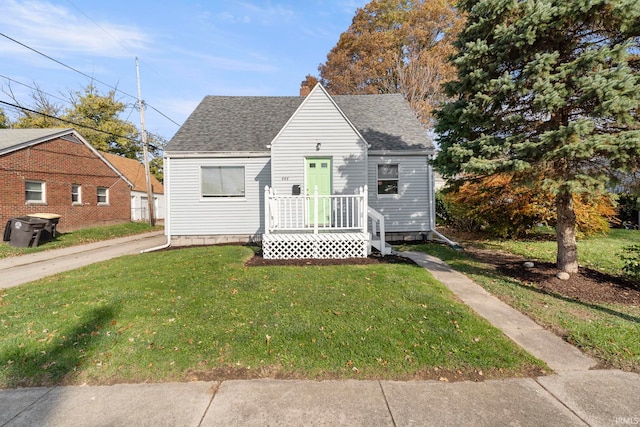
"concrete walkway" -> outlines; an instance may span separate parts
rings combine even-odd
[[[163,231],[154,232],[135,235],[65,248],[45,251],[19,256],[0,259],[0,288],[8,288],[66,271],[73,270],[94,263],[125,255],[137,254],[142,250],[158,246],[167,242]]]
[[[262,426],[439,426],[460,425],[483,426],[609,426],[640,425],[640,375],[614,370],[589,370],[596,362],[493,297],[463,275],[452,270],[442,261],[421,253],[404,253],[447,285],[462,300],[532,354],[543,360],[556,372],[552,375],[534,378],[448,383],[433,381],[290,381],[264,380],[120,385],[95,387],[83,386],[0,390],[0,426],[231,426],[235,425]],[[5,278],[5,269],[29,269],[30,264],[7,266],[0,263],[0,277]],[[120,242],[120,250],[127,250],[128,242]],[[162,243],[148,241],[150,247]],[[77,252],[68,257],[79,257]]]

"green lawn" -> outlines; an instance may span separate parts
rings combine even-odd
[[[578,240],[578,250],[579,262],[581,266],[592,268],[610,274],[621,275],[624,262],[623,258],[625,247],[635,244],[640,244],[640,231],[634,230],[612,229],[607,235],[600,235],[584,238]],[[545,240],[506,240],[488,239],[477,242],[485,247],[503,250],[529,258],[542,261],[556,262],[556,245],[555,236],[551,235]]]
[[[399,379],[493,377],[530,375],[546,368],[459,302],[424,269],[411,265],[385,264],[348,266],[266,267],[244,267],[243,263],[254,253],[247,247],[224,246],[164,251],[119,258],[0,292],[0,387],[60,384],[105,383],[139,381],[172,381],[237,377]]]
[[[408,249],[423,251],[443,259],[453,268],[464,273],[487,290],[548,328],[553,330],[584,351],[602,361],[605,366],[640,372],[640,307],[626,305],[585,303],[558,295],[544,292],[534,285],[522,283],[516,280],[499,275],[493,270],[459,252],[442,245],[429,244],[404,247]],[[580,263],[602,271],[620,274],[621,264],[620,253],[624,247],[631,243],[638,243],[640,232],[625,230],[613,230],[609,235],[585,239],[579,242]],[[555,249],[551,249],[554,243],[543,241],[508,241],[484,240],[479,243],[485,247],[505,250],[534,259],[553,261],[555,257]]]
[[[17,256],[25,254],[72,246],[131,235],[143,233],[162,229],[160,226],[152,227],[147,223],[133,222],[121,224],[83,229],[71,232],[59,234],[54,240],[42,244],[34,248],[20,248],[10,246],[8,242],[0,242],[0,258],[12,256]]]

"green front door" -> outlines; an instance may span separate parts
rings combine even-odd
[[[331,158],[305,158],[306,168],[306,190],[307,194],[310,198],[307,217],[310,224],[315,223],[315,203],[313,198],[315,189],[317,188],[319,197],[318,208],[318,225],[330,225],[330,215],[331,211],[330,200],[327,196],[331,196]]]

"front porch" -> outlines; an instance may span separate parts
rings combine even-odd
[[[384,255],[391,253],[390,247],[385,242],[384,216],[367,206],[367,187],[361,188],[354,195],[319,195],[317,190],[311,195],[277,195],[273,189],[265,186],[265,232],[261,238],[264,259],[323,259],[364,258],[370,254],[373,246]],[[369,218],[372,225],[369,231]]]

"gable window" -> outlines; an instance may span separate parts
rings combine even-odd
[[[245,197],[245,170],[244,166],[207,166],[201,168],[201,193],[203,198],[216,197]]]
[[[398,194],[399,172],[398,164],[379,164],[377,170],[377,195],[393,195]]]
[[[38,181],[25,181],[25,199],[26,203],[46,203],[45,194],[45,183]]]
[[[108,204],[108,189],[104,187],[98,187],[97,190],[97,201],[99,205],[104,205]]]
[[[82,200],[81,199],[81,186],[76,184],[72,184],[72,188],[71,193],[72,204],[81,204]]]

